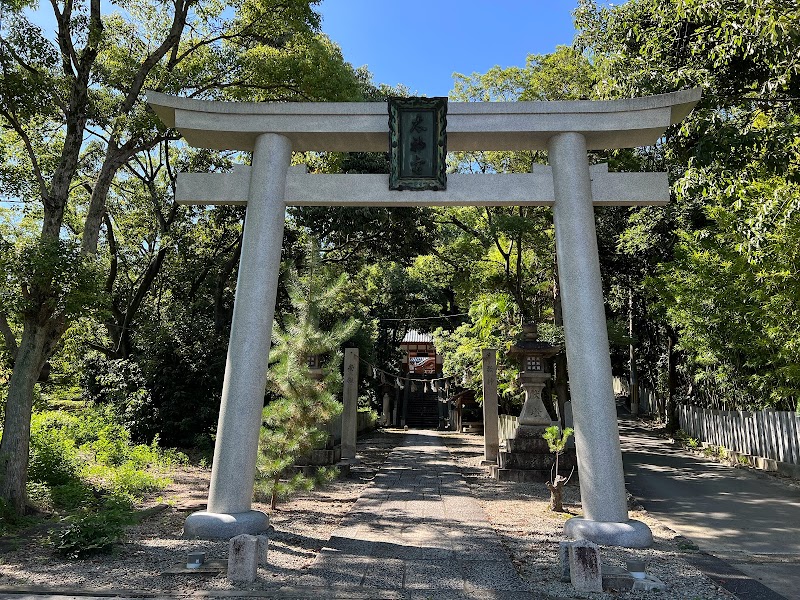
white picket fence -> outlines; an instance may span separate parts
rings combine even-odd
[[[769,409],[757,412],[729,411],[706,409],[681,404],[678,408],[681,429],[690,436],[706,443],[753,456],[758,456],[792,464],[800,464],[800,417],[797,413],[776,411]]]

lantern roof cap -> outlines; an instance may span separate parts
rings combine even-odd
[[[538,328],[536,323],[528,323],[523,325],[523,332],[515,338],[515,343],[510,347],[507,355],[512,357],[516,356],[520,357],[528,355],[537,355],[546,357],[550,357],[559,353],[563,348],[559,345],[552,344],[549,342],[538,340]]]

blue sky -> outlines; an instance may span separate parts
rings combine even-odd
[[[404,84],[414,93],[431,96],[446,96],[453,86],[452,72],[467,74],[475,72],[482,73],[494,66],[524,66],[527,54],[542,54],[554,51],[557,45],[571,45],[575,34],[571,14],[577,0],[324,0],[318,8],[323,17],[322,30],[342,48],[345,59],[356,67],[366,65],[373,74],[375,83]]]

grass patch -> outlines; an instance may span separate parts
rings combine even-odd
[[[110,551],[123,535],[125,527],[136,521],[134,504],[148,494],[164,489],[170,482],[165,470],[189,462],[185,455],[174,450],[160,448],[157,438],[151,444],[134,444],[127,429],[115,421],[111,408],[93,407],[80,410],[50,410],[37,413],[32,417],[29,469],[27,489],[30,507],[39,514],[38,521],[55,516],[63,526],[49,538],[57,553],[67,558],[83,558],[98,553]],[[12,511],[0,504],[0,535],[12,535],[36,524],[37,518],[16,516]]]

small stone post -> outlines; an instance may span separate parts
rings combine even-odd
[[[404,384],[403,393],[403,397],[402,406],[399,425],[402,427],[406,426],[407,413],[410,393],[411,385],[410,379],[407,379]]]
[[[359,374],[359,350],[355,348],[346,348],[344,356],[344,373],[342,427],[342,437],[341,442],[342,458],[355,458],[356,454],[358,386]]]
[[[499,448],[499,426],[497,386],[497,349],[482,349],[483,406],[484,430],[484,445],[485,449],[484,462],[490,464],[497,464]]]
[[[391,402],[389,393],[385,392],[383,396],[383,402],[381,420],[381,425],[388,426],[390,423],[390,402]]]
[[[578,592],[602,592],[602,576],[599,549],[594,543],[584,540],[571,543],[568,550],[570,579],[573,586]]]
[[[258,537],[245,534],[241,534],[230,539],[229,544],[227,577],[230,582],[247,583],[251,583],[255,581],[257,577],[258,559]]]
[[[398,411],[400,403],[400,388],[396,387],[395,390],[395,399],[393,405],[392,412],[391,425],[396,427],[399,424],[398,419]]]

